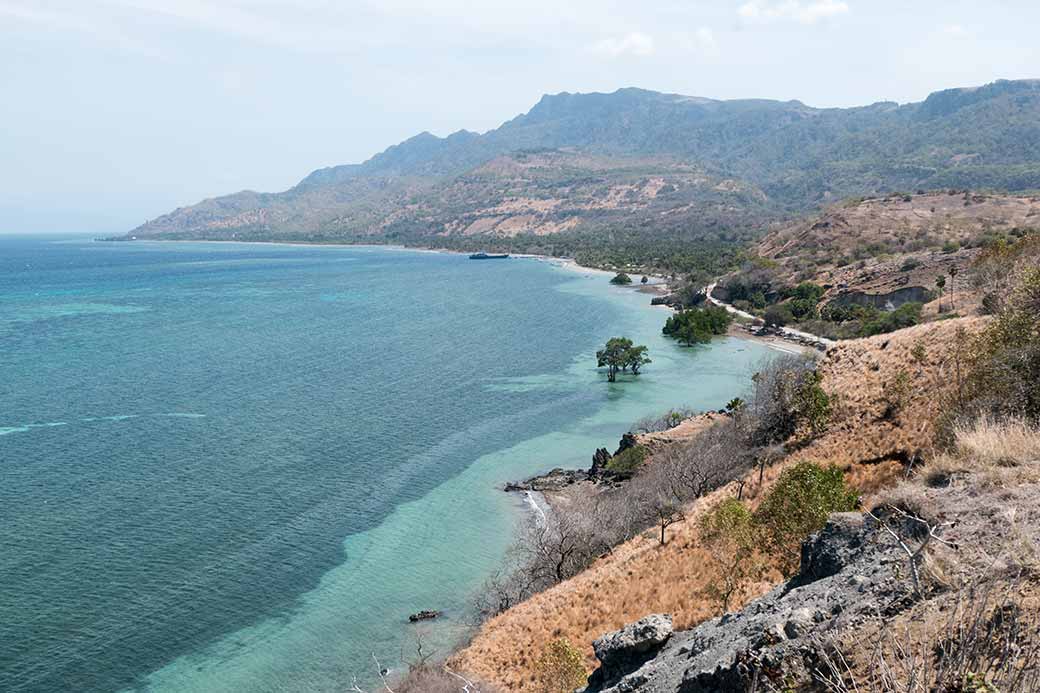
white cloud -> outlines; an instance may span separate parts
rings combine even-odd
[[[738,8],[738,13],[742,18],[752,21],[764,21],[787,20],[795,21],[805,24],[813,24],[821,20],[850,12],[849,4],[841,0],[810,0],[806,2],[801,0],[781,0],[777,2],[772,2],[768,0],[750,0]]]
[[[954,37],[965,37],[969,35],[968,30],[963,26],[959,24],[947,24],[942,27],[941,30],[943,34]]]
[[[599,41],[592,46],[593,52],[616,57],[627,55],[642,57],[651,56],[655,50],[655,44],[652,36],[639,32],[633,32],[621,37],[607,38]]]
[[[700,27],[690,32],[683,32],[675,34],[671,37],[674,43],[682,50],[690,52],[699,53],[708,56],[714,56],[718,54],[718,42],[713,31],[707,27]]]

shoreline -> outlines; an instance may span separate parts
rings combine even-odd
[[[474,464],[422,497],[396,510],[377,526],[358,534],[349,536],[344,542],[346,555],[368,558],[379,547],[394,546],[391,540],[398,525],[395,521],[411,526],[407,517],[408,508],[421,504],[428,505],[430,509],[451,507],[453,502],[457,502],[455,480],[466,477],[479,481],[484,489],[465,498],[471,503],[474,495],[502,494],[499,478],[486,483],[498,474],[498,467],[478,459]],[[593,281],[577,283],[587,285],[577,290],[584,294],[597,294],[625,304],[630,315],[640,316],[632,322],[641,326],[644,335],[651,327],[656,334],[654,339],[661,341],[660,330],[665,318],[650,301],[650,292],[664,292],[668,288],[662,277],[647,276],[655,283],[640,284],[636,275],[636,281],[630,285],[616,286],[608,282],[614,271],[584,266],[572,258],[563,258],[530,254],[520,254],[512,257],[545,262],[568,272],[573,276],[582,275]],[[521,441],[509,449],[523,449],[523,455],[513,454],[530,470],[532,461],[552,460],[563,466],[577,468],[588,465],[595,446],[603,444],[605,437],[596,432],[596,440],[588,440],[586,429],[594,427],[583,422],[574,430],[567,430],[558,421],[551,432],[532,440],[546,439],[557,451],[551,455],[538,455],[540,448],[549,449],[548,445],[532,446],[528,440]],[[527,522],[549,521],[545,513],[551,513],[553,505],[558,508],[568,501],[563,497],[546,498],[543,494],[533,492],[528,495],[515,495],[511,503],[485,503],[484,511],[493,507],[501,518],[519,518]],[[402,613],[429,608],[446,609],[447,617],[430,625],[434,642],[452,643],[445,651],[453,652],[463,645],[464,638],[456,640],[461,625],[452,611],[455,605],[452,596],[445,600],[428,595],[411,604]],[[326,244],[254,241],[196,241],[162,240],[166,243],[257,243],[295,247],[313,247],[356,248],[360,250],[391,250],[424,253],[451,253],[457,255],[468,254],[460,251],[374,244]],[[350,586],[355,565],[350,563],[351,572],[346,570],[348,563],[344,562],[326,573],[322,578],[321,586],[306,593],[303,599],[319,603],[326,598],[322,595],[346,589],[339,584]],[[189,668],[176,660],[153,673],[158,681],[180,681],[179,676],[195,676],[181,673]],[[288,627],[281,625],[271,626],[264,620],[257,627],[255,638],[259,639],[264,632],[260,628],[277,628],[278,641],[291,643],[306,636],[295,636],[299,629],[283,634],[280,630]],[[675,404],[685,403],[675,388],[682,383],[673,380],[658,394],[662,400]],[[571,493],[584,495],[608,487],[589,484],[579,484],[568,489]],[[616,425],[616,419],[602,418],[599,411],[588,420],[597,419],[594,425]],[[513,525],[507,534],[503,532],[502,541],[507,545],[513,541],[520,525]],[[698,382],[688,390],[694,398],[701,396],[706,387],[704,383]],[[308,623],[319,618],[304,610],[298,621]],[[235,631],[219,641],[217,648],[228,639],[244,637]],[[484,521],[495,527],[505,521],[493,520],[487,514]],[[626,427],[635,420],[635,416],[624,416]],[[411,554],[409,560],[419,561],[426,556]],[[409,625],[405,625],[400,629],[407,637]],[[566,447],[561,446],[557,436],[563,436]],[[273,646],[274,651],[281,651],[285,646]],[[599,388],[602,376],[596,380],[595,388]],[[427,511],[422,517],[428,518],[433,515]],[[671,313],[670,306],[660,306]],[[735,355],[731,355],[726,360],[727,365]],[[461,536],[470,536],[463,532],[455,531]],[[257,651],[268,651],[257,645]],[[383,552],[392,555],[392,548]],[[424,594],[423,590],[416,590],[416,594]],[[316,613],[328,614],[326,610]],[[672,371],[678,376],[681,371]]]
[[[315,248],[338,248],[349,249],[354,248],[386,250],[408,252],[462,255],[469,256],[473,251],[467,251],[396,244],[366,243],[312,243],[297,241],[225,240],[201,239],[186,239],[136,238],[125,241],[94,238],[94,242],[116,243],[123,242],[228,244],[261,245]],[[619,271],[581,265],[575,258],[527,253],[509,253],[509,259],[529,259],[550,264],[571,271],[589,275],[598,274],[610,277]],[[648,278],[648,284],[639,284],[635,282],[629,285],[621,285],[617,288],[627,288],[649,294],[666,295],[670,292],[669,279],[660,275],[638,273]]]

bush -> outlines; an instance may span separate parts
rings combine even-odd
[[[566,638],[559,638],[549,643],[544,650],[536,665],[537,674],[540,685],[539,690],[545,693],[571,693],[575,690],[585,686],[587,679],[583,656]]]
[[[611,458],[606,467],[610,471],[623,477],[631,477],[639,466],[645,461],[648,453],[646,448],[641,445],[635,445],[624,450]]]
[[[794,315],[790,306],[786,304],[775,304],[766,309],[764,316],[764,320],[767,326],[774,327],[782,327],[794,321]]]
[[[864,323],[861,329],[861,336],[871,336],[890,332],[919,324],[923,304],[915,302],[909,302],[902,305],[894,311],[878,313],[874,318]]]
[[[483,682],[478,682],[449,673],[444,667],[426,664],[411,667],[406,678],[395,685],[393,689],[396,693],[457,693],[462,690],[480,691],[484,693],[492,693],[493,689]],[[374,689],[377,692],[386,688]]]
[[[995,303],[1000,306],[993,321],[981,334],[975,345],[969,383],[970,397],[992,412],[1002,415],[1021,416],[1034,421],[1040,420],[1040,267],[1025,268],[1006,299],[998,299]]]
[[[700,343],[707,343],[715,335],[722,335],[726,333],[733,319],[732,315],[724,308],[719,306],[707,306],[709,307],[687,309],[673,315],[668,318],[662,330],[663,334],[678,340],[688,346]]]
[[[774,359],[753,376],[753,391],[749,402],[740,410],[738,418],[740,425],[747,433],[749,444],[755,447],[763,447],[781,444],[794,435],[803,424],[808,424],[814,434],[818,433],[827,422],[831,408],[829,398],[820,385],[821,378],[815,370],[815,360],[804,356],[785,356]]]
[[[757,525],[761,528],[764,545],[773,553],[780,558],[782,570],[788,574],[794,574],[799,564],[801,543],[806,537],[822,528],[831,513],[853,511],[858,506],[859,496],[846,485],[842,471],[835,467],[824,468],[812,463],[803,462],[783,472],[756,512],[754,518]]]
[[[609,282],[616,285],[624,285],[631,284],[632,280],[630,276],[623,272],[618,272]]]
[[[741,585],[761,573],[761,567],[755,559],[756,532],[752,514],[744,503],[735,498],[728,498],[703,517],[701,524],[701,538],[719,570],[719,577],[705,588],[705,595],[718,603],[721,613],[726,613],[732,598]]]
[[[698,412],[688,407],[681,407],[676,409],[671,409],[662,415],[650,417],[646,417],[636,422],[629,431],[632,433],[645,433],[665,431],[678,425],[683,421],[696,415]]]

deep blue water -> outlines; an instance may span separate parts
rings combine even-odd
[[[480,460],[580,421],[592,422],[625,391],[603,386],[592,368],[581,368],[580,386],[568,386],[567,375],[607,337],[622,329],[650,329],[646,315],[633,322],[630,292],[622,299],[586,290],[574,274],[529,259],[474,263],[461,256],[380,249],[211,244],[105,243],[0,237],[0,691],[16,692],[151,690],[334,690],[341,672],[324,657],[324,682],[295,683],[306,666],[272,654],[250,660],[247,676],[227,648],[273,648],[285,634],[244,635],[258,624],[291,623],[336,565],[355,579],[335,597],[345,610],[338,655],[348,672],[378,639],[396,643],[381,627],[412,607],[405,596],[427,583],[465,581],[451,574],[455,560],[418,573],[388,564],[364,574],[362,544],[343,540],[390,529],[389,521]],[[722,354],[707,401],[747,375],[750,356],[741,346],[739,363]],[[473,581],[501,554],[498,546],[477,550],[465,579]],[[392,610],[364,616],[368,589],[378,579]],[[395,539],[407,551],[418,530],[394,519]],[[514,458],[500,468],[535,470],[555,460]],[[625,417],[658,405],[654,398],[633,401]],[[689,364],[677,350],[657,371]],[[600,423],[594,433],[614,435],[620,423]],[[148,675],[179,661],[156,680]],[[457,512],[442,523],[466,522]],[[313,611],[328,615],[331,601]]]

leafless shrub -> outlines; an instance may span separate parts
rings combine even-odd
[[[786,355],[769,360],[754,376],[754,384],[748,400],[738,413],[737,418],[747,437],[750,445],[754,447],[766,447],[782,443],[793,435],[804,418],[803,406],[800,400],[809,379],[815,372],[815,359],[809,356],[797,355]]]
[[[946,616],[935,628],[927,618],[921,623],[907,622],[901,629],[885,628],[865,663],[857,658],[854,649],[860,642],[847,648],[831,645],[819,648],[824,654],[816,678],[832,693],[1034,693],[1040,689],[1040,609],[1023,597],[1023,580],[1014,579],[984,583],[961,590],[945,610]]]
[[[721,421],[690,441],[674,444],[658,455],[630,481],[621,486],[555,509],[543,524],[531,524],[522,529],[508,556],[507,565],[484,584],[475,599],[475,610],[479,618],[485,619],[500,613],[531,596],[575,575],[614,547],[652,528],[662,546],[667,540],[667,529],[685,519],[687,506],[698,498],[743,475],[752,465],[752,455],[733,421]]]
[[[686,406],[671,409],[664,414],[642,418],[633,425],[630,432],[637,434],[664,431],[673,428],[685,420],[694,416],[700,412]]]

